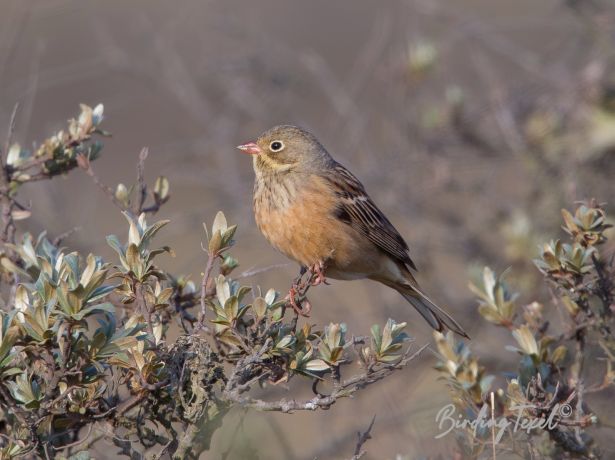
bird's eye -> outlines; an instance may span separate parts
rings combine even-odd
[[[282,141],[272,141],[270,145],[270,150],[273,152],[277,152],[281,151],[284,147],[284,145]]]

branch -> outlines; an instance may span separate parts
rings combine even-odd
[[[385,378],[396,371],[404,368],[422,352],[429,344],[425,344],[413,353],[409,354],[410,349],[403,358],[395,364],[386,365],[380,368],[362,374],[358,374],[340,383],[330,395],[318,395],[311,399],[302,401],[283,399],[275,401],[266,401],[248,396],[241,396],[242,391],[247,389],[237,386],[236,377],[240,372],[241,368],[246,369],[246,363],[238,363],[237,369],[229,381],[224,391],[224,397],[228,400],[243,407],[263,411],[272,411],[286,413],[292,413],[298,411],[314,411],[320,409],[328,409],[340,399],[350,397],[356,392],[372,384]]]
[[[366,451],[362,450],[363,445],[371,438],[371,431],[375,422],[376,415],[374,415],[367,429],[363,433],[359,432],[357,433],[358,437],[357,443],[355,449],[354,454],[351,458],[351,460],[358,460],[365,455]]]
[[[52,244],[57,247],[59,247],[65,239],[77,232],[81,230],[81,227],[77,226],[76,226],[60,234],[55,238],[53,239]]]
[[[206,267],[202,277],[200,295],[200,311],[196,325],[193,328],[192,333],[195,334],[202,330],[207,332],[209,328],[205,325],[206,307],[206,300],[210,294],[207,288],[211,277],[211,273],[213,269],[218,253],[209,253]],[[184,312],[183,308],[181,312]]]
[[[120,210],[125,211],[129,211],[116,197],[114,191],[100,180],[94,171],[90,162],[85,155],[81,154],[77,156],[77,162],[80,167],[85,171],[87,175],[91,177],[93,181],[109,198]]]

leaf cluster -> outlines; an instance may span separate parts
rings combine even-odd
[[[471,284],[470,288],[479,298],[478,310],[484,320],[509,330],[515,343],[505,347],[519,355],[517,370],[504,373],[506,384],[493,390],[495,376],[486,374],[485,368],[464,343],[456,343],[451,335],[436,335],[441,360],[437,367],[451,388],[453,400],[459,408],[476,417],[483,406],[491,407],[490,396],[494,393],[496,413],[513,421],[521,416],[533,420],[547,419],[552,412],[565,405],[571,413],[554,413],[555,427],[545,424],[531,431],[509,433],[509,443],[522,455],[530,455],[529,451],[519,448],[518,438],[525,435],[542,455],[563,458],[578,455],[597,459],[600,451],[591,438],[587,428],[598,423],[597,417],[584,399],[584,394],[605,391],[615,385],[615,373],[612,369],[615,362],[615,337],[613,333],[613,308],[615,297],[615,265],[612,257],[607,256],[604,246],[609,226],[604,208],[595,201],[578,204],[574,214],[563,209],[564,229],[571,241],[554,240],[544,245],[540,258],[534,262],[551,288],[556,307],[564,312],[564,331],[560,333],[551,332],[552,327],[543,304],[534,301],[519,308],[517,294],[511,291],[502,276],[496,277],[492,270],[485,267],[481,285]],[[477,458],[484,450],[492,434],[486,430],[476,435],[468,430],[460,439],[460,450],[470,458]],[[600,353],[605,366],[600,381],[586,388],[585,383],[593,377],[585,360],[589,353]]]

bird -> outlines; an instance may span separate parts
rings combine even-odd
[[[291,125],[278,125],[264,132],[254,141],[237,146],[242,152],[252,155],[255,178],[253,194],[253,209],[257,226],[272,246],[302,267],[302,274],[307,269],[318,274],[316,284],[328,278],[344,280],[371,279],[396,290],[419,312],[432,328],[440,332],[450,329],[461,336],[469,338],[468,334],[450,314],[435,304],[421,289],[412,272],[418,270],[409,255],[409,247],[398,231],[370,197],[357,177],[335,160],[314,135],[299,127]]]

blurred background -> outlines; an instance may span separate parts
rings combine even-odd
[[[559,210],[587,197],[613,203],[615,160],[615,7],[610,0],[471,0],[309,1],[262,0],[156,1],[0,0],[0,127],[8,126],[13,104],[20,103],[14,139],[24,145],[48,137],[78,112],[78,103],[105,104],[104,128],[113,133],[94,169],[106,184],[133,183],[138,152],[145,145],[151,150],[145,171],[150,183],[161,173],[170,178],[172,199],[159,216],[173,220],[157,240],[172,246],[178,256],[163,261],[169,270],[199,279],[204,263],[202,222],[210,222],[220,208],[239,227],[234,255],[241,262],[239,272],[288,262],[268,245],[255,227],[251,208],[252,162],[234,148],[277,123],[297,124],[311,130],[340,162],[351,168],[409,243],[422,286],[469,330],[472,349],[495,375],[517,360],[514,353],[502,351],[512,340],[507,331],[488,326],[476,311],[476,303],[467,287],[487,264],[499,272],[509,267],[508,281],[522,293],[519,303],[543,300],[549,309],[549,293],[532,263],[541,243],[561,235]],[[351,457],[358,431],[366,428],[375,413],[376,422],[365,458],[450,458],[454,435],[434,441],[436,412],[449,401],[446,387],[432,368],[437,358],[426,352],[408,369],[325,412],[285,415],[235,411],[214,436],[214,458],[255,458],[318,459]],[[64,179],[30,186],[33,216],[19,226],[20,231],[60,233],[80,227],[64,244],[112,258],[104,236],[125,228],[124,218],[84,173],[77,172]],[[394,292],[367,281],[337,282],[311,290],[312,322],[346,321],[351,332],[366,333],[373,322],[383,324],[388,317],[408,322],[418,345],[433,341],[426,323]],[[289,264],[245,278],[246,283],[286,291],[298,268]],[[290,381],[291,393],[309,395],[308,383]],[[291,394],[284,388],[276,388],[275,395]],[[607,406],[593,408],[601,418]],[[597,430],[606,440],[613,432]]]

